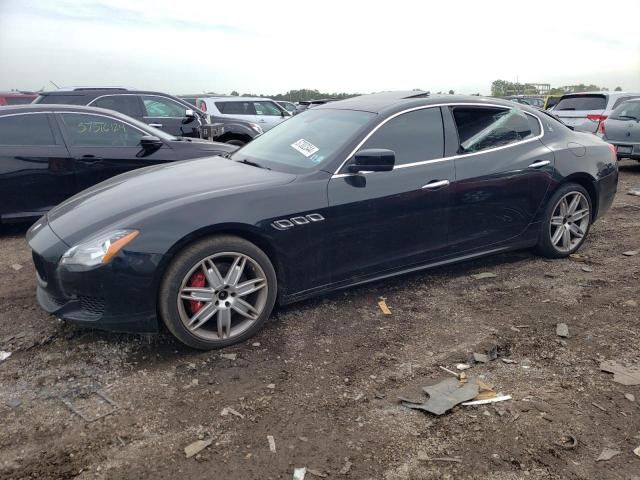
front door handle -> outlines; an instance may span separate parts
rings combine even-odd
[[[163,126],[163,124],[155,123],[150,123],[149,126],[157,128],[162,128]]]
[[[428,189],[432,190],[441,188],[449,185],[450,184],[449,180],[436,180],[428,183],[422,186],[422,189]]]
[[[103,160],[103,159],[104,158],[93,155],[83,155],[79,160],[81,163],[90,164],[99,162]]]
[[[549,165],[550,163],[551,162],[546,160],[544,161],[537,161],[529,165],[529,168],[538,168]]]
[[[267,122],[263,119],[262,119],[257,120],[261,123],[264,123]]]

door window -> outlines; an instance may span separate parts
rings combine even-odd
[[[454,107],[453,114],[458,132],[460,147],[459,154],[471,153],[507,145],[534,137],[540,133],[540,126],[536,120],[516,109],[509,109],[481,107]]]
[[[140,144],[141,137],[145,135],[143,132],[123,122],[111,117],[97,115],[73,113],[61,113],[62,122],[68,140],[72,146],[126,147],[134,147]]]
[[[257,115],[274,116],[282,116],[282,112],[274,103],[270,102],[253,102],[255,110]]]
[[[218,109],[222,114],[233,115],[256,115],[256,111],[253,102],[232,101],[230,102],[215,102],[215,104]]]
[[[146,111],[146,117],[165,117],[183,118],[188,107],[185,106],[167,98],[156,96],[144,96],[143,94],[142,98]]]
[[[141,117],[141,112],[137,96],[133,95],[110,95],[95,100],[90,104],[93,106],[113,110],[134,117]]]
[[[387,122],[374,133],[365,143],[361,149],[369,149],[373,148],[394,150],[395,154],[395,164],[399,165],[428,160],[442,158],[444,149],[444,140],[442,116],[439,108],[427,108],[403,114]]]
[[[11,115],[0,117],[0,145],[4,146],[15,145],[24,146],[55,145],[56,143],[46,113],[40,113],[36,114]]]

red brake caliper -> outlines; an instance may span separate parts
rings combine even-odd
[[[188,285],[192,287],[205,287],[206,281],[204,273],[200,270],[199,270],[193,274],[189,280]],[[204,305],[204,303],[200,301],[193,300],[189,300],[189,304],[192,315],[199,311]]]

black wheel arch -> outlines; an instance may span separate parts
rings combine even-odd
[[[565,177],[559,187],[569,183],[575,183],[585,188],[590,198],[592,209],[592,222],[598,217],[598,193],[596,181],[591,175],[581,172],[577,172]]]

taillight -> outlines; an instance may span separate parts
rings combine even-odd
[[[602,121],[608,118],[607,117],[606,115],[594,114],[588,114],[587,117],[588,120],[597,121],[601,122]]]
[[[206,103],[207,102],[201,101],[200,106],[201,111],[206,112],[207,112],[207,108]]]
[[[607,144],[608,147],[613,157],[613,159],[617,161],[617,147],[611,144]]]
[[[605,125],[606,122],[602,121],[601,121],[598,126],[597,133],[602,135],[603,136],[606,134]]]

